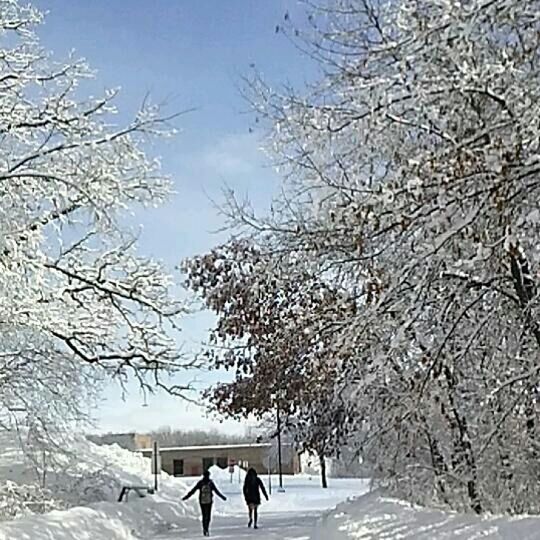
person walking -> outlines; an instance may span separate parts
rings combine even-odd
[[[244,483],[243,492],[246,503],[248,507],[249,517],[248,527],[251,527],[253,523],[255,529],[258,529],[258,507],[261,503],[261,491],[268,502],[269,498],[263,483],[258,476],[256,471],[254,468],[250,468],[247,473]]]
[[[214,493],[219,496],[222,500],[226,501],[227,499],[217,488],[213,481],[210,478],[210,473],[208,470],[204,472],[202,479],[198,481],[196,485],[181,499],[186,501],[198,491],[199,491],[199,502],[201,510],[203,533],[204,536],[209,536],[209,530],[211,519],[213,496]]]

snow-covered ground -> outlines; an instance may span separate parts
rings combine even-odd
[[[326,514],[310,537],[310,540],[487,540],[540,540],[540,516],[531,516],[507,517],[466,515],[416,507],[405,502],[372,493],[364,496],[357,500],[342,503],[334,510]]]
[[[67,453],[63,465],[56,473],[49,473],[51,492],[58,496],[65,505],[79,504],[80,506],[43,515],[34,515],[0,523],[0,540],[135,540],[144,535],[149,536],[187,522],[195,516],[196,504],[181,502],[180,497],[187,489],[185,482],[162,474],[159,494],[139,500],[134,494],[127,503],[116,503],[122,486],[127,485],[153,486],[153,477],[150,473],[150,460],[115,446],[97,446],[81,436],[73,436],[65,440]],[[17,448],[17,440],[3,431],[0,435],[0,473],[2,481],[10,481],[20,484],[26,484],[36,480],[32,465]]]
[[[65,510],[30,516],[0,523],[0,540],[168,540],[201,538],[197,496],[185,503],[180,499],[199,478],[177,479],[161,474],[159,493],[140,499],[132,494],[128,503],[116,503],[122,485],[153,485],[149,459],[115,446],[98,446],[81,437],[74,436],[65,442],[70,455],[59,473],[50,475],[50,481],[65,503],[79,502],[80,506]],[[213,529],[213,538],[241,539],[255,533],[266,540],[307,539],[321,514],[353,494],[359,495],[365,492],[368,482],[360,480],[331,480],[331,488],[325,491],[321,488],[317,477],[302,476],[285,478],[286,492],[277,492],[277,477],[272,478],[273,488],[270,501],[262,505],[259,531],[248,530],[245,507],[241,493],[244,471],[236,469],[232,479],[228,472],[213,467],[213,479],[228,498],[227,503],[216,499]],[[3,480],[27,484],[33,480],[34,473],[31,466],[16,447],[16,442],[4,434],[0,438],[0,474]]]
[[[352,496],[359,496],[368,490],[369,481],[359,479],[330,479],[330,489],[321,489],[319,477],[302,476],[284,476],[284,492],[278,492],[278,478],[274,475],[271,480],[272,490],[269,503],[263,500],[259,514],[259,530],[247,529],[247,513],[241,492],[242,475],[236,471],[232,476],[226,471],[219,471],[213,468],[213,479],[218,487],[227,497],[227,502],[217,499],[211,530],[211,537],[226,540],[256,538],[267,540],[308,540],[316,529],[318,520],[324,512],[335,507],[339,503]],[[178,529],[152,537],[152,540],[174,540],[179,538],[189,540],[201,538],[201,528],[198,522],[189,522]],[[194,484],[199,478],[190,478],[189,483]],[[268,490],[268,477],[262,478]]]
[[[213,479],[227,497],[227,501],[216,500],[211,532],[213,538],[224,540],[256,538],[269,540],[540,540],[540,516],[499,517],[466,515],[422,508],[375,493],[368,493],[368,481],[357,479],[330,479],[330,488],[323,491],[316,476],[284,476],[285,492],[277,491],[277,477],[272,477],[272,494],[269,502],[263,502],[260,511],[260,530],[248,529],[246,509],[241,494],[242,471],[236,470],[232,477],[227,472],[213,468]],[[78,436],[69,441],[69,448],[77,463],[75,469],[69,459],[62,473],[52,479],[66,504],[70,497],[76,497],[81,506],[42,515],[34,515],[0,523],[0,540],[193,540],[201,537],[197,497],[182,503],[181,498],[198,478],[175,479],[165,474],[161,475],[159,494],[139,499],[132,496],[128,503],[116,503],[121,485],[152,485],[149,459],[114,446],[99,447]],[[26,484],[32,479],[32,470],[8,440],[0,437],[0,474],[3,479]]]

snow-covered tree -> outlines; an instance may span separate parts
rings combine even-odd
[[[34,30],[43,17],[35,8],[21,4],[16,0],[0,0],[0,277],[0,418],[8,418],[15,412],[29,415],[29,423],[69,420],[79,416],[86,399],[85,386],[107,374],[125,379],[130,372],[145,387],[166,385],[165,375],[182,364],[176,341],[177,322],[183,305],[172,293],[173,280],[161,265],[136,253],[136,237],[125,225],[127,217],[139,206],[154,206],[167,199],[172,185],[160,172],[158,161],[146,157],[143,148],[148,138],[172,133],[166,118],[162,118],[157,107],[145,103],[131,123],[121,127],[114,122],[116,91],[107,92],[101,97],[84,97],[84,81],[93,75],[85,62],[71,58],[59,62],[41,48]],[[173,386],[170,390],[180,392],[181,388]]]
[[[349,361],[350,353],[340,354],[329,347],[341,325],[340,320],[347,314],[354,313],[357,305],[346,291],[336,289],[309,271],[299,259],[266,251],[246,239],[239,241],[232,241],[204,255],[192,258],[185,263],[186,283],[217,316],[217,322],[209,337],[209,347],[205,353],[211,367],[227,369],[235,373],[234,381],[219,384],[209,392],[210,400],[219,412],[238,417],[277,415],[278,408],[283,425],[301,448],[314,451],[322,458],[335,454],[354,424],[353,408],[342,395],[344,366]]]
[[[266,218],[260,218],[231,198],[230,216],[234,225],[244,225],[264,238],[259,242],[304,259],[353,295],[361,308],[343,317],[334,334],[332,351],[346,351],[357,358],[344,367],[349,397],[367,419],[362,432],[363,451],[377,462],[384,482],[401,494],[420,501],[435,501],[480,512],[486,510],[539,511],[539,366],[538,289],[540,205],[538,110],[540,106],[540,2],[515,0],[323,0],[310,3],[306,26],[295,27],[288,14],[284,28],[321,68],[321,78],[306,89],[275,91],[256,76],[251,82],[251,95],[259,119],[266,120],[270,130],[269,146],[284,177],[283,192]]]

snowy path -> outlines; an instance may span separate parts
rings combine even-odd
[[[227,503],[217,500],[211,527],[211,537],[215,539],[241,540],[255,538],[263,540],[309,540],[320,516],[327,510],[332,508],[352,495],[360,495],[367,490],[368,482],[364,480],[332,480],[329,489],[323,490],[318,483],[318,479],[313,480],[307,477],[286,477],[285,493],[273,492],[268,503],[263,501],[260,510],[258,530],[248,529],[247,524],[248,517],[241,493],[241,486],[238,482],[231,483],[229,476],[224,474],[223,477],[213,477],[219,487],[228,497]],[[203,538],[200,521],[189,519],[176,528],[144,540],[191,540]],[[189,479],[190,484],[196,482],[197,478]],[[278,479],[274,479],[274,487]],[[198,506],[195,500],[194,507]]]
[[[289,512],[285,513],[276,513],[260,515],[260,527],[257,531],[246,527],[246,516],[217,516],[213,521],[211,529],[211,538],[222,540],[245,539],[258,538],[262,540],[308,540],[320,514],[321,513],[309,513],[299,515]],[[162,535],[152,538],[152,540],[193,540],[202,538],[200,523],[190,523],[187,527],[174,530]]]

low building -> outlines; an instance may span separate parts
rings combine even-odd
[[[273,472],[277,472],[277,465],[276,460],[272,459],[273,445],[268,443],[212,445],[204,446],[184,446],[160,448],[161,464],[162,470],[174,476],[198,476],[213,465],[225,468],[232,464],[239,464],[245,468],[253,467],[261,474],[267,473],[270,466]],[[300,470],[299,459],[295,452],[283,452],[282,468],[283,474],[297,474]],[[139,450],[146,457],[152,457],[152,448]]]

